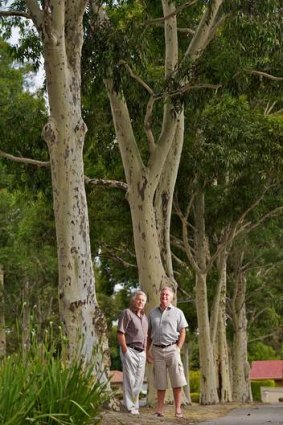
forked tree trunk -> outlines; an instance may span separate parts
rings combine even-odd
[[[113,83],[110,79],[105,82],[110,101],[117,139],[118,140],[128,186],[127,198],[130,206],[137,263],[139,275],[139,281],[142,288],[148,296],[148,302],[146,308],[147,313],[152,308],[159,304],[159,293],[161,288],[168,285],[172,287],[173,283],[167,275],[162,261],[159,241],[154,203],[154,196],[170,146],[172,142],[177,124],[177,116],[174,124],[172,121],[175,115],[168,104],[165,106],[167,118],[170,123],[165,123],[163,133],[161,138],[162,144],[157,146],[152,154],[147,166],[143,164],[136,144],[126,103],[122,95],[114,92],[113,87]],[[154,405],[156,395],[152,385],[153,381],[151,367],[148,367],[148,404]]]
[[[164,100],[163,119],[162,126],[158,140],[155,143],[150,124],[151,119],[147,119],[146,131],[149,148],[149,158],[147,165],[143,163],[135,138],[124,94],[115,92],[112,79],[106,79],[105,83],[111,106],[112,114],[116,135],[119,145],[128,187],[127,195],[131,210],[136,254],[140,284],[148,296],[147,310],[150,309],[159,303],[159,292],[162,286],[167,285],[176,287],[173,272],[170,247],[170,220],[174,187],[178,170],[183,141],[184,123],[183,109],[176,111],[169,96]],[[170,0],[162,0],[164,18],[165,50],[165,79],[173,78],[178,66],[178,48],[177,25],[175,3]],[[212,6],[206,10],[194,37],[184,56],[184,60],[190,59],[192,61],[200,56],[211,39],[218,10],[223,0],[215,0]],[[152,102],[155,94],[147,87]],[[148,110],[152,110],[153,104],[149,101]],[[180,87],[186,81],[180,81]]]
[[[5,321],[5,312],[4,285],[4,271],[2,266],[0,263],[0,361],[6,354],[6,340]]]
[[[169,98],[165,100],[164,105],[163,123],[158,142],[149,144],[149,159],[146,165],[142,161],[135,139],[126,103],[122,93],[118,94],[113,90],[113,83],[110,79],[105,82],[111,106],[116,135],[119,145],[128,187],[127,199],[130,205],[136,256],[140,283],[142,288],[148,296],[147,311],[159,304],[159,291],[164,286],[176,286],[173,276],[171,260],[165,252],[170,253],[169,242],[172,201],[174,187],[180,158],[180,154],[176,155],[176,148],[170,152],[178,125],[183,132],[183,115],[176,112]],[[165,23],[166,56],[165,61],[165,77],[172,73],[176,66],[178,59],[176,23],[176,16],[172,15]],[[150,365],[147,372],[148,382],[148,404],[152,406],[155,402],[156,394],[153,385],[152,367]],[[162,2],[165,16],[175,10],[174,3],[166,0]],[[170,176],[165,178],[164,168],[168,166],[173,174],[171,181]],[[182,140],[183,135],[177,137],[177,144]]]

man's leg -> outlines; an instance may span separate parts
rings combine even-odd
[[[175,404],[175,414],[177,415],[182,413],[181,410],[181,406],[182,396],[181,392],[182,388],[180,387],[175,387],[177,388],[173,388],[173,392]]]
[[[133,390],[133,400],[135,405],[135,409],[139,411],[139,395],[141,391],[144,379],[145,369],[145,363],[146,361],[145,352],[141,352],[143,353],[136,353],[136,354],[138,361],[136,365],[135,376],[135,380]]]
[[[136,408],[136,402],[134,393],[134,389],[136,377],[136,367],[138,359],[137,359],[135,354],[132,349],[128,348],[127,352],[124,355],[121,351],[121,355],[123,370],[123,398],[124,404],[128,411],[131,411]]]
[[[166,390],[157,390],[157,413],[164,414],[164,406]]]

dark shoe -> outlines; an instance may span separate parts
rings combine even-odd
[[[156,412],[155,411],[154,416],[159,417],[164,417],[164,415],[158,412]]]

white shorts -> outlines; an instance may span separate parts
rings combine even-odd
[[[187,385],[187,381],[185,375],[180,353],[180,350],[176,344],[163,348],[155,347],[153,344],[152,349],[152,353],[154,361],[153,369],[154,371],[155,384],[155,388],[159,390],[164,390],[168,388],[167,370],[168,371],[172,388],[176,388],[181,387]]]

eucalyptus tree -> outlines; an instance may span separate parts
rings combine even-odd
[[[194,67],[215,34],[221,22],[221,7],[224,0],[214,0],[210,2],[201,2],[195,6],[195,2],[178,2],[163,0],[159,3],[146,2],[114,2],[109,9],[101,10],[93,9],[96,19],[89,29],[89,38],[93,44],[88,50],[90,70],[103,64],[102,75],[110,102],[116,138],[120,149],[127,185],[126,196],[130,206],[137,263],[140,283],[143,289],[148,295],[148,309],[159,303],[159,291],[162,286],[170,285],[177,289],[172,266],[170,246],[170,223],[173,194],[183,144],[184,126],[184,108],[182,94],[189,90],[206,87],[216,87],[199,81],[194,71]],[[212,352],[208,352],[203,381],[203,403],[216,403],[218,399],[212,365]],[[146,96],[146,105],[142,101],[144,118],[143,135],[138,131],[132,115],[131,95],[134,84],[142,99]],[[123,52],[124,43],[134,29],[134,40],[137,42],[137,33],[143,31],[140,40],[144,41],[144,51],[140,53],[137,49]],[[182,24],[186,26],[186,34],[192,34],[189,42],[179,43],[178,28]],[[148,43],[154,43],[154,36],[159,40],[155,43],[156,57],[153,52],[152,44],[146,49]],[[124,34],[114,47],[113,41],[116,34]],[[138,64],[139,53],[143,58],[139,64],[144,66],[145,73]],[[97,62],[93,60],[97,53]]]
[[[235,243],[229,257],[228,278],[229,282],[228,291],[227,314],[229,318],[228,327],[232,326],[233,378],[233,396],[236,400],[240,400],[247,396],[250,390],[248,377],[249,373],[248,360],[253,359],[258,359],[254,347],[256,341],[267,342],[270,349],[275,348],[278,358],[280,354],[280,347],[279,341],[282,335],[280,296],[282,265],[282,247],[281,230],[282,214],[281,217],[275,218],[257,231],[253,232]],[[245,349],[248,344],[249,350]]]
[[[23,20],[30,23],[30,40],[39,39],[44,62],[48,100],[50,110],[48,121],[43,127],[42,136],[47,144],[49,153],[53,195],[53,204],[56,228],[59,277],[59,301],[61,317],[65,327],[69,343],[69,354],[71,358],[79,356],[87,362],[91,361],[95,355],[94,367],[100,379],[106,381],[105,371],[108,366],[108,347],[105,321],[97,302],[89,236],[89,227],[87,206],[84,182],[83,150],[86,127],[81,114],[81,75],[80,68],[83,37],[83,17],[87,4],[87,0],[65,1],[43,1],[29,0],[8,2],[1,0],[0,16],[4,19],[17,23]]]
[[[217,31],[221,22],[222,2],[180,3],[163,1],[163,16],[161,16],[161,4],[126,2],[109,2],[110,6],[102,11],[94,8],[96,19],[88,29],[89,43],[86,49],[89,59],[88,68],[95,71],[99,68],[105,83],[110,101],[116,136],[120,148],[127,184],[127,197],[131,210],[139,279],[150,300],[149,307],[157,303],[159,287],[168,282],[176,287],[171,260],[169,240],[172,197],[183,141],[183,95],[187,91],[202,87],[216,87],[220,82],[226,86],[233,70],[235,75],[241,74],[242,80],[249,74],[277,78],[251,67],[258,62],[259,55],[255,55],[254,61],[242,61],[239,51],[234,62],[230,36],[230,50],[212,49],[216,55],[210,62],[204,52],[216,33],[220,42],[216,45],[222,47],[223,32]],[[198,274],[196,287],[199,310],[200,345],[202,362],[202,402],[208,403],[217,401],[214,367],[209,327],[209,318],[204,275]],[[261,2],[260,7],[240,2],[223,2],[224,9],[229,12],[227,28],[236,36],[239,26],[235,24],[242,19],[245,23],[250,15],[256,18],[265,14],[267,7]],[[204,260],[207,250],[201,220],[203,204],[200,192],[197,215],[199,226],[197,247],[200,261]],[[177,36],[177,32],[191,35],[189,46]],[[135,49],[131,49],[131,33],[134,33]],[[254,20],[253,24],[258,31],[261,20]],[[268,6],[274,11],[278,5],[277,1]],[[160,28],[164,28],[164,41],[160,37]],[[140,117],[144,113],[144,128],[140,124]],[[251,39],[256,31],[250,26]],[[164,44],[165,60],[160,49]],[[248,53],[251,57],[253,47],[249,46]],[[148,103],[144,99],[143,92],[147,93]],[[166,75],[162,83],[161,71]],[[210,72],[217,63],[216,72]],[[193,24],[188,29],[187,21]],[[264,64],[265,55],[260,56]],[[179,23],[186,27],[180,29]],[[138,32],[143,36],[136,38]],[[133,91],[136,96],[133,103]],[[155,45],[153,39],[159,40]],[[147,145],[142,144],[145,138]],[[151,48],[146,51],[147,44]]]
[[[248,376],[247,333],[241,332],[245,339],[241,344],[235,344],[232,354],[234,367],[230,369],[230,361],[226,339],[227,264],[232,246],[239,237],[245,238],[248,232],[262,226],[265,221],[282,212],[281,188],[282,184],[282,156],[278,154],[282,148],[282,125],[277,118],[266,117],[246,100],[218,95],[210,100],[197,118],[195,126],[196,135],[191,135],[190,144],[186,145],[177,188],[182,195],[176,203],[176,213],[180,219],[181,229],[178,237],[173,237],[173,244],[185,254],[186,260],[197,275],[201,275],[204,285],[204,290],[195,305],[202,312],[203,306],[210,307],[210,320],[206,324],[208,338],[213,345],[217,376],[221,377],[218,384],[222,400],[251,401]],[[218,271],[218,281],[213,290],[213,303],[208,298],[209,289],[214,279],[214,264]],[[247,330],[245,313],[242,309],[242,315],[238,315],[238,322],[242,316],[238,329]],[[243,299],[237,299],[238,305],[243,305]],[[230,383],[230,370],[233,370],[233,379]],[[200,336],[200,343],[205,342]]]
[[[257,157],[258,164],[263,165],[261,156],[264,151],[265,176],[263,170],[255,165],[250,175],[250,182],[254,181],[254,189],[261,187],[262,193],[267,189],[255,180],[257,175],[262,173],[263,179],[270,191],[274,182],[271,173],[277,169],[280,174],[281,164],[276,162],[280,156],[280,128],[277,138],[275,121],[271,133],[266,129],[262,134],[262,140],[258,138],[261,125],[256,130],[255,123],[259,117],[255,114],[274,114],[273,118],[279,117],[282,104],[280,93],[282,80],[280,52],[276,46],[281,45],[281,33],[282,15],[278,14],[280,3],[275,1],[245,4],[241,2],[228,3],[232,8],[222,29],[221,36],[215,39],[199,68],[199,72],[204,74],[212,82],[222,82],[222,86],[215,98],[217,102],[211,104],[212,132],[206,133],[208,121],[201,122],[200,116],[207,99],[199,96],[195,103],[189,116],[195,116],[194,134],[191,138],[193,147],[191,156],[184,155],[184,160],[191,175],[191,180],[187,180],[189,197],[186,207],[181,203],[184,209],[176,208],[183,227],[183,240],[181,244],[189,262],[196,274],[197,278],[202,284],[196,285],[196,307],[201,311],[208,311],[207,277],[216,259],[219,272],[219,283],[209,321],[207,314],[201,314],[202,324],[208,332],[200,335],[199,344],[208,347],[213,343],[214,353],[219,361],[217,368],[221,375],[221,397],[231,397],[231,385],[228,374],[229,370],[227,347],[218,344],[219,338],[225,343],[226,291],[226,275],[227,261],[232,240],[241,226],[240,217],[244,220],[257,204],[256,199],[260,202],[261,193],[245,193],[245,202],[251,196],[246,213],[238,211],[240,221],[231,221],[226,228],[228,216],[222,216],[221,205],[227,215],[228,205],[223,206],[223,201],[228,194],[227,187],[231,184],[237,187],[235,177],[231,175],[232,168],[241,175],[240,157],[244,158],[248,151],[247,145],[237,154],[237,144],[241,141],[252,139],[256,137],[258,150]],[[228,91],[233,96],[248,100],[253,110],[249,124],[245,125],[242,117],[238,123],[239,111],[236,107],[231,114],[231,119],[225,119],[225,111],[217,106],[221,94]],[[236,198],[241,199],[243,189],[240,184],[231,212],[235,212],[245,204],[238,204]],[[184,184],[180,181],[178,186],[184,202],[185,196]],[[215,158],[206,161],[205,156],[209,155],[210,149],[215,149]],[[250,167],[256,160],[255,152],[251,152],[251,157],[248,161]],[[214,146],[214,140],[220,140],[223,135],[225,140],[223,144]],[[256,34],[260,34],[259,44],[255,47]],[[209,227],[212,232],[209,240],[207,232]],[[220,177],[221,169],[227,171]],[[219,347],[225,355],[219,355]],[[234,144],[230,145],[229,139],[234,140]],[[242,378],[247,383],[247,374]],[[271,180],[266,182],[267,174]],[[196,153],[201,148],[201,155]],[[277,174],[276,181],[280,187]],[[213,233],[212,228],[219,230]],[[181,241],[175,241],[180,246]],[[202,352],[208,352],[206,347]],[[273,148],[273,155],[269,155]]]

